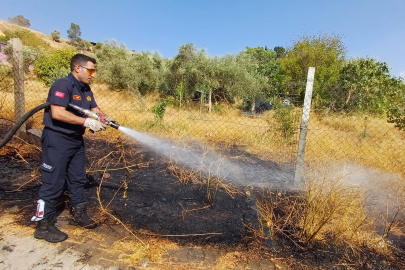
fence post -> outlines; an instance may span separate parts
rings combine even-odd
[[[302,183],[302,177],[304,161],[306,141],[308,126],[310,114],[312,95],[315,71],[315,67],[309,67],[308,72],[306,88],[301,124],[297,156],[294,181],[294,185],[298,185]]]
[[[17,38],[13,38],[11,41],[12,51],[13,49],[12,55],[14,84],[15,114],[15,121],[18,121],[25,113],[25,107],[24,84],[24,76],[23,49],[21,40]],[[18,131],[16,135],[21,135],[21,133],[26,133],[26,127],[24,123]]]

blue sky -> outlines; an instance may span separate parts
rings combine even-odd
[[[0,19],[5,20],[20,14],[29,19],[32,29],[50,34],[54,30],[60,31],[63,38],[67,38],[67,30],[72,22],[79,24],[82,32],[82,38],[95,42],[113,39],[136,51],[146,50],[159,52],[162,56],[170,58],[177,54],[179,46],[188,43],[193,43],[199,48],[205,48],[211,56],[218,56],[230,53],[236,53],[248,47],[266,46],[270,48],[291,45],[293,40],[303,35],[312,35],[322,33],[333,33],[342,35],[350,57],[372,57],[389,64],[392,75],[405,77],[405,0],[335,0],[293,1],[233,0],[187,0],[162,0],[92,1],[6,0],[0,2]]]

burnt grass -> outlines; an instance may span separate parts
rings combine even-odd
[[[97,139],[86,138],[87,158],[87,168],[91,168],[86,186],[86,193],[89,204],[89,209],[95,219],[100,206],[97,196],[97,189],[102,181],[100,195],[103,206],[108,205],[108,211],[123,222],[137,234],[141,232],[169,239],[183,246],[199,246],[203,248],[213,247],[225,251],[242,251],[257,257],[266,258],[274,257],[281,258],[292,269],[405,269],[404,238],[398,240],[403,242],[388,256],[366,248],[356,251],[344,246],[334,245],[332,241],[326,244],[318,243],[299,247],[291,240],[300,241],[282,235],[272,240],[259,237],[253,231],[259,227],[257,213],[255,207],[255,199],[261,199],[264,193],[262,189],[249,189],[250,197],[244,188],[239,188],[240,192],[232,197],[222,188],[211,187],[213,198],[210,202],[207,198],[207,185],[191,182],[182,185],[168,168],[171,163],[140,145],[130,142],[125,142],[118,138],[114,142]],[[27,151],[19,147],[15,149],[12,143],[0,152],[0,209],[18,208],[18,222],[26,226],[34,226],[29,220],[36,209],[37,192],[41,184],[37,169],[40,162],[40,150],[30,146]],[[223,152],[229,155],[242,156],[246,162],[260,163],[264,165],[269,163],[247,153],[241,147],[223,147]],[[67,209],[67,204],[62,202],[69,200],[65,195],[60,198],[59,210]],[[126,166],[132,166],[127,169],[118,169]],[[107,222],[105,217],[99,222]],[[272,163],[268,166],[277,166]]]

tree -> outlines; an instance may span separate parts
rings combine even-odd
[[[259,73],[258,72],[258,64],[247,54],[242,52],[237,55],[228,55],[223,57],[220,62],[220,71],[219,78],[221,78],[221,85],[227,90],[231,97],[236,98],[240,98],[251,101],[252,107],[253,108],[256,101],[264,94],[265,84],[267,81],[266,77]]]
[[[158,90],[165,65],[164,60],[158,53],[152,53],[148,52],[136,53],[129,52],[124,44],[120,44],[114,41],[106,41],[96,53],[98,64],[98,78],[109,85],[111,89],[118,90],[129,90],[137,94],[144,94]]]
[[[81,40],[80,36],[81,36],[80,26],[72,22],[71,25],[70,29],[67,30],[69,40],[71,41],[72,45],[76,46]]]
[[[60,32],[56,30],[54,30],[51,34],[51,36],[52,40],[56,42],[60,42]]]
[[[243,52],[250,56],[254,62],[258,65],[257,70],[258,74],[263,76],[267,78],[267,89],[265,95],[268,97],[272,97],[279,93],[283,91],[283,82],[284,78],[281,71],[281,62],[278,56],[277,57],[277,52],[267,48],[268,47],[261,47],[251,48],[247,47]],[[278,46],[279,53],[281,53],[283,48]]]
[[[332,88],[338,85],[340,70],[345,60],[346,48],[339,35],[330,35],[326,34],[317,36],[304,36],[295,41],[291,47],[287,48],[286,53],[286,57],[281,58],[281,67],[288,83],[293,88],[300,94],[300,99],[304,100],[305,84],[309,67],[316,67],[313,95],[314,105],[318,107],[328,106],[331,102],[330,92]]]
[[[31,25],[28,19],[24,18],[24,16],[22,15],[18,15],[12,18],[9,17],[8,20],[10,23],[22,26],[23,27],[29,28]]]
[[[270,77],[276,70],[280,68],[279,62],[276,60],[277,56],[276,52],[267,48],[259,47],[254,48],[246,47],[246,49],[245,53],[249,55],[255,63],[257,63],[258,67],[257,68],[257,72],[261,75],[268,77]]]
[[[281,58],[285,57],[285,53],[286,51],[284,47],[280,46],[276,46],[275,48],[274,46],[274,50],[276,53],[276,58]]]
[[[355,110],[372,113],[385,113],[398,101],[403,102],[403,93],[399,92],[401,81],[400,79],[392,78],[389,73],[389,68],[386,62],[379,62],[372,58],[356,58],[346,62],[340,71],[340,77],[339,84],[331,94],[333,102],[332,104],[334,109],[349,111]]]

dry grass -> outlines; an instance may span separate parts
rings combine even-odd
[[[287,141],[278,130],[278,125],[274,117],[274,111],[269,111],[258,117],[251,117],[243,115],[235,105],[227,104],[221,104],[221,109],[219,113],[200,112],[198,108],[189,108],[167,107],[162,123],[158,123],[150,108],[154,106],[160,98],[157,94],[140,97],[132,93],[108,90],[107,86],[96,82],[92,86],[98,105],[106,112],[115,118],[121,125],[132,128],[176,141],[180,141],[187,136],[207,143],[214,142],[223,142],[227,145],[236,145],[241,146],[247,151],[258,156],[281,163],[295,163],[295,152],[297,148],[297,136],[299,129],[299,122],[295,123],[295,130],[296,134],[292,143]],[[405,167],[403,163],[405,159],[405,132],[397,129],[383,117],[359,115],[328,114],[315,112],[311,114],[305,158],[307,162],[316,164],[320,161],[330,160],[337,161],[348,161],[405,175]],[[48,88],[31,77],[26,79],[26,111],[46,101]],[[0,91],[0,117],[8,119],[14,119],[13,92]],[[31,126],[41,127],[42,116],[39,112],[31,121]],[[104,137],[117,136],[118,132],[109,128],[107,133],[97,135]],[[297,108],[293,112],[298,118],[301,110]]]
[[[12,24],[2,20],[0,20],[0,35],[4,35],[4,32],[7,31],[21,30],[22,29],[27,30],[35,34],[42,39],[48,43],[51,47],[52,48],[56,49],[69,48],[73,48],[73,46],[69,45],[67,40],[61,38],[59,42],[54,42],[51,37],[50,34],[48,35],[45,34],[28,28],[22,27],[18,25]]]
[[[363,260],[372,253],[376,256],[382,257],[395,261],[396,259],[393,253],[394,248],[387,239],[390,234],[403,230],[405,225],[403,217],[405,212],[405,193],[400,189],[395,192],[397,197],[392,200],[396,203],[395,207],[388,207],[388,202],[385,212],[378,214],[374,201],[370,200],[364,188],[347,183],[341,178],[332,178],[314,174],[306,175],[311,180],[305,183],[303,190],[295,193],[268,190],[260,196],[256,203],[259,220],[259,228],[249,227],[259,239],[271,239],[277,241],[281,238],[288,239],[299,249],[305,250],[309,247],[316,246],[322,250],[339,249],[339,253],[344,255],[342,259],[350,264],[359,266],[363,265]],[[377,203],[383,205],[380,199]]]

